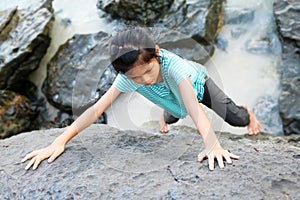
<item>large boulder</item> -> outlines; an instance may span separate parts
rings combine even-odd
[[[221,142],[225,148],[240,156],[240,160],[234,161],[233,165],[227,165],[223,171],[218,167],[213,171],[209,171],[207,160],[202,163],[197,162],[197,156],[203,147],[200,137],[194,129],[183,127],[173,127],[169,134],[164,135],[151,132],[135,131],[123,131],[104,125],[92,125],[77,136],[67,145],[66,150],[54,163],[50,164],[44,161],[36,171],[30,170],[25,172],[26,163],[19,163],[23,156],[35,149],[44,147],[53,141],[65,129],[56,129],[30,132],[0,141],[0,199],[213,199],[229,199],[233,200],[248,199],[299,199],[300,181],[300,149],[299,136],[277,137],[269,135],[261,135],[257,137],[240,136],[222,133],[220,137]]]
[[[187,0],[161,1],[144,1],[150,4],[152,3],[157,4],[154,8],[150,6],[144,7],[143,4],[133,3],[133,1],[125,1],[107,0],[109,1],[98,0],[98,8],[108,12],[112,18],[120,18],[122,22],[131,26],[139,25],[152,27],[155,38],[157,44],[174,52],[185,58],[204,64],[214,52],[214,41],[222,25],[223,4],[224,0],[185,1]],[[150,12],[159,7],[164,8],[154,16],[156,20],[151,19],[153,15],[141,16],[139,10],[148,10],[144,13]],[[130,7],[134,7],[137,9],[127,9]],[[119,13],[117,17],[115,13]],[[135,17],[127,17],[132,15]],[[125,12],[125,14],[119,14]]]
[[[68,113],[79,114],[82,112],[80,108],[85,107],[86,104],[91,104],[97,100],[104,93],[103,88],[109,88],[104,85],[109,85],[115,77],[115,73],[110,66],[110,62],[108,45],[109,35],[103,32],[98,33],[83,35],[75,35],[64,44],[60,46],[59,50],[47,65],[47,76],[43,84],[42,90],[50,103],[57,108]]]
[[[32,71],[38,68],[40,62],[50,44],[50,38],[49,34],[54,18],[53,19],[52,8],[48,6],[52,1],[42,0],[39,5],[21,10],[15,8],[0,12],[0,89],[4,89],[8,88],[14,90],[18,82],[27,78]]]
[[[147,24],[155,22],[159,17],[167,11],[168,11],[174,0],[152,0],[148,1],[140,0],[120,0],[122,1],[116,0],[99,0],[97,6],[101,9],[111,14],[112,17],[117,18],[121,18],[127,20],[136,20],[140,22],[141,23]]]
[[[279,32],[281,36],[282,43],[283,49],[282,63],[281,86],[282,84],[279,102],[280,113],[283,123],[283,129],[285,134],[290,134],[295,133],[300,134],[300,32],[299,28],[300,20],[300,9],[299,4],[295,1],[291,0],[279,1],[281,0],[276,0],[274,4],[274,13],[276,20]]]
[[[38,95],[38,89],[36,85],[28,80],[30,73],[39,67],[40,62],[45,54],[50,44],[50,31],[53,25],[54,19],[52,5],[52,0],[42,0],[25,8],[20,9],[17,7],[0,11],[0,76],[1,102],[0,109],[2,110],[1,115],[0,128],[1,138],[10,136],[32,128],[39,128],[41,120],[35,120],[41,110],[45,111],[45,102]]]

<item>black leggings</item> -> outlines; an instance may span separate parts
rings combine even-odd
[[[204,87],[204,93],[203,100],[200,102],[203,104],[214,111],[215,112],[228,123],[233,126],[237,126],[242,127],[246,126],[250,123],[250,119],[249,115],[247,111],[244,107],[240,106],[238,106],[219,88],[211,78],[207,77]],[[164,117],[165,121],[167,124],[171,124],[176,122],[179,120],[164,110]]]

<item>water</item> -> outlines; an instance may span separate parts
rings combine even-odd
[[[206,65],[210,74],[224,91],[239,104],[246,104],[254,108],[259,97],[270,96],[276,100],[279,94],[279,86],[278,69],[279,57],[276,53],[270,54],[252,54],[246,51],[245,46],[246,41],[264,36],[273,29],[272,12],[272,8],[273,0],[250,0],[246,1],[234,0],[227,0],[227,7],[243,9],[246,8],[256,10],[253,22],[244,26],[246,33],[242,35],[237,39],[233,39],[231,35],[231,30],[241,25],[225,25],[220,33],[220,37],[228,40],[228,45],[225,52],[216,48],[215,53],[211,60]],[[83,34],[94,33],[103,30],[107,32],[112,31],[104,19],[99,18],[99,11],[96,7],[97,0],[54,0],[53,5],[55,12],[55,23],[51,33],[52,41],[51,45],[48,50],[47,54],[43,59],[38,70],[35,71],[30,78],[40,87],[46,76],[46,65],[56,51],[59,46],[75,34]],[[138,95],[139,94],[124,94],[107,110],[108,118],[108,124],[123,129],[137,129],[145,123],[149,121],[155,121],[159,120],[162,110]],[[24,8],[29,5],[33,5],[39,2],[39,0],[16,0],[12,1],[6,0],[0,2],[0,10],[4,10],[18,5],[19,8]],[[213,119],[215,129],[225,131],[230,131],[236,133],[243,133],[247,130],[244,128],[234,128],[224,123],[219,119],[215,120],[214,114],[207,110],[209,118]],[[194,127],[190,118],[179,121],[178,123]],[[51,115],[55,116],[54,108]]]

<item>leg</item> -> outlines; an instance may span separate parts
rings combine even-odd
[[[250,135],[256,134],[260,131],[261,127],[260,123],[258,121],[254,115],[247,106],[238,106],[217,86],[211,78],[208,78],[204,86],[205,90],[203,99],[201,103],[202,103],[213,110],[228,123],[233,126],[241,126],[239,127],[247,126]]]
[[[166,125],[176,123],[179,119],[180,118],[176,118],[169,113],[165,111],[164,111],[159,122],[159,131],[162,133],[167,133],[168,131],[168,126]]]

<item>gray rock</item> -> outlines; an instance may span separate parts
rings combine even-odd
[[[278,55],[278,56],[282,54],[282,48],[280,40],[279,42],[279,37],[274,33],[269,33],[264,36],[265,37],[254,38],[250,40],[246,41],[245,45],[245,49],[249,52],[255,54],[265,55],[268,54]]]
[[[30,73],[38,67],[40,61],[44,55],[50,43],[49,33],[53,20],[53,14],[51,13],[49,5],[52,2],[44,0],[34,7],[28,8],[23,10],[19,10],[16,8],[0,12],[0,85],[0,89],[9,88],[13,88],[19,81],[27,78]]]
[[[146,16],[141,18],[140,12],[134,9],[129,9],[127,8],[137,6],[137,2],[127,1],[117,1],[109,0],[107,1],[99,1],[98,7],[103,8],[105,4],[109,9],[104,9],[114,17],[115,17],[115,9],[118,9],[118,14],[126,12],[125,14],[122,14],[121,19],[126,24],[133,26],[139,25],[153,27],[156,31],[157,36],[156,40],[159,45],[164,48],[167,48],[171,51],[185,58],[204,64],[212,55],[214,51],[213,42],[221,28],[222,20],[223,0],[187,1],[183,0],[165,1],[160,5],[163,6],[162,12],[157,12],[155,16],[160,16],[154,21],[150,16],[149,20]],[[139,9],[145,9],[150,12],[152,8],[143,6],[144,4],[138,5]],[[161,1],[143,1],[149,3],[160,4]],[[133,14],[134,18],[127,18]],[[150,20],[153,23],[145,23]],[[174,2],[170,5],[169,7],[169,2]],[[123,2],[127,2],[129,4],[121,3]],[[103,2],[109,2],[108,4]]]
[[[247,32],[247,29],[238,27],[234,28],[231,30],[231,37],[235,39],[238,39],[239,37]]]
[[[295,133],[300,134],[300,56],[299,52],[300,34],[299,26],[300,22],[300,10],[299,3],[295,1],[291,0],[279,1],[281,0],[276,0],[274,4],[274,13],[280,35],[281,35],[282,45],[283,46],[281,83],[282,83],[281,93],[279,99],[279,103],[280,113],[283,123],[284,134],[291,134]]]
[[[262,97],[258,99],[253,110],[253,112],[261,123],[263,128],[262,129],[263,132],[271,133],[279,135],[283,135],[282,122],[281,118],[279,114],[279,110],[278,99],[270,96],[266,96],[268,97]]]
[[[247,51],[254,54],[266,54],[270,53],[270,42],[266,37],[265,39],[257,40],[253,39],[246,41],[245,46]]]
[[[298,2],[294,0],[283,0],[285,1],[276,0],[274,3],[274,14],[276,18],[277,23],[280,34],[285,38],[300,41],[299,18],[299,10],[300,12],[299,2]]]
[[[61,46],[55,55],[47,65],[47,77],[43,84],[42,90],[50,103],[62,111],[70,113],[74,112],[83,105],[88,103],[92,99],[99,98],[98,90],[101,90],[102,94],[105,92],[96,86],[104,87],[103,79],[107,80],[107,84],[109,84],[108,78],[110,75],[115,78],[115,74],[107,73],[102,76],[104,72],[110,64],[109,55],[109,35],[103,32],[98,32],[100,33],[85,35],[76,35]]]
[[[226,165],[225,169],[221,171],[218,167],[213,171],[209,171],[207,160],[202,163],[197,163],[197,156],[203,147],[199,136],[194,129],[183,127],[176,127],[168,134],[164,135],[140,131],[123,131],[103,125],[92,125],[77,136],[68,144],[66,150],[54,163],[50,164],[44,161],[36,171],[31,170],[25,171],[26,163],[19,163],[25,154],[35,149],[44,147],[53,141],[65,129],[56,129],[30,132],[0,141],[0,199],[7,199],[229,199],[233,200],[248,199],[299,199],[300,181],[300,149],[299,136],[277,137],[263,134],[257,137],[240,136],[223,133],[219,136],[223,147],[240,156],[240,160],[234,161],[234,165]]]
[[[114,18],[121,18],[127,20],[134,20],[146,25],[155,22],[161,15],[167,11],[168,11],[174,0],[158,0],[154,1],[132,0],[121,0],[123,1],[115,0],[99,0],[97,6],[98,8],[103,10],[106,12],[110,13],[110,15]]]
[[[224,18],[224,24],[245,24],[250,23],[254,20],[255,14],[255,10],[249,9],[245,9],[229,7],[225,7]]]

